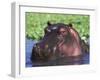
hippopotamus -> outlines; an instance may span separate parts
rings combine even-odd
[[[54,65],[62,65],[75,64],[79,64],[83,63],[81,61],[83,52],[82,54],[82,52],[81,39],[78,32],[76,31],[71,23],[67,24],[61,23],[52,23],[49,22],[48,21],[47,26],[44,30],[45,34],[41,40],[33,46],[31,57],[31,62],[32,60],[33,66],[37,65],[35,66],[41,65],[39,66]]]

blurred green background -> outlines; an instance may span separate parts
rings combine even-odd
[[[76,14],[78,15],[74,14],[60,14],[46,13],[40,13],[26,12],[25,15],[26,19],[25,17],[26,21],[26,38],[36,40],[40,40],[44,35],[44,29],[47,25],[47,22],[50,21],[54,23],[60,23],[58,22],[68,24],[68,23],[72,23],[74,28],[77,30],[81,38],[85,39],[83,40],[87,39],[87,36],[89,36],[89,19],[90,21],[89,17],[90,19],[89,15],[82,15]]]

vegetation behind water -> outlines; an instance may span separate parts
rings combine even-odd
[[[85,37],[84,39],[88,38],[86,37],[89,36],[89,16],[87,15],[81,15],[67,14],[57,14],[43,13],[38,13],[28,12],[25,14],[26,20],[26,37],[30,39],[36,40],[40,40],[42,36],[43,38],[44,34],[44,29],[47,25],[47,22],[50,21],[54,23],[60,23],[58,22],[66,24],[71,23],[72,23],[74,27],[78,32],[81,37],[81,38]]]

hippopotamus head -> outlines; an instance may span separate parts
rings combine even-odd
[[[64,60],[68,61],[67,59],[69,58],[76,57],[80,56],[82,53],[81,54],[81,49],[80,38],[78,32],[73,28],[72,24],[57,23],[53,23],[53,24],[49,22],[48,21],[47,26],[44,30],[45,34],[41,41],[40,41],[37,43],[36,44],[33,48],[31,57],[31,61],[34,62],[34,61],[39,62],[46,62],[50,61],[57,60],[60,58],[64,58]],[[79,59],[74,59],[77,60]]]

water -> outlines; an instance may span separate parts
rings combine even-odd
[[[30,58],[32,51],[32,49],[34,45],[34,44],[37,42],[30,39],[26,39],[26,48],[25,46],[26,52],[26,67],[31,67],[32,65],[31,60],[30,62]]]
[[[32,51],[32,49],[34,45],[34,44],[37,42],[30,39],[26,39],[26,48],[25,46],[26,52],[26,62],[25,60],[26,64],[25,62],[27,68],[28,67],[32,67],[32,61],[31,63],[30,58]],[[85,54],[82,58],[82,63],[85,64],[89,64],[89,54]]]

